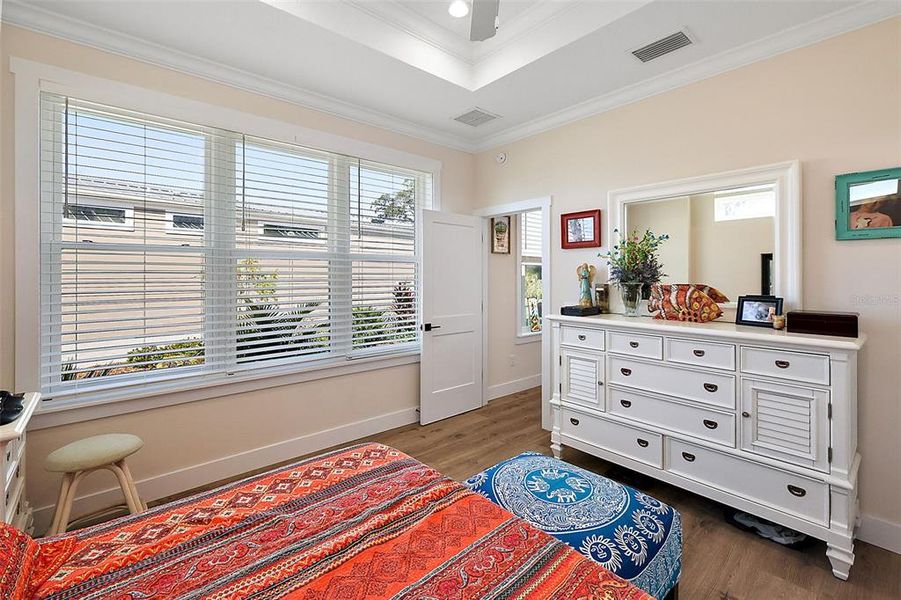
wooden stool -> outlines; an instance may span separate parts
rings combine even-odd
[[[105,434],[82,439],[69,444],[52,452],[45,461],[46,471],[64,473],[54,518],[46,535],[54,535],[65,532],[68,526],[70,513],[78,484],[84,476],[96,470],[105,469],[112,471],[116,476],[123,493],[127,507],[133,515],[145,511],[147,506],[140,500],[136,486],[124,459],[142,448],[144,443],[139,437],[129,434]]]

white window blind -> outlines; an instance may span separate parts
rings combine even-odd
[[[519,238],[520,277],[518,310],[520,317],[520,335],[534,334],[541,332],[542,300],[542,211],[538,209],[521,213],[518,218],[519,226]]]
[[[42,94],[41,159],[41,383],[44,394],[57,397],[146,384],[177,385],[180,378],[226,378],[242,371],[265,369],[279,370],[419,348],[417,210],[431,199],[430,174],[109,107],[52,94]]]

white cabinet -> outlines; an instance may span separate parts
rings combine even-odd
[[[561,395],[567,402],[579,405],[591,407],[601,410],[603,406],[603,393],[605,365],[602,354],[568,348],[563,348],[560,353],[561,375]]]
[[[852,564],[857,506],[857,474],[861,460],[857,450],[857,355],[866,338],[828,338],[724,323],[696,324],[661,321],[648,318],[605,315],[588,318],[549,316],[556,359],[550,404],[553,420],[552,449],[558,457],[563,446],[570,446],[827,541],[827,556],[837,577],[846,579]]]
[[[830,395],[827,390],[799,387],[748,379],[744,379],[742,387],[742,449],[826,472],[829,470],[829,420],[828,416]]]
[[[3,492],[0,496],[0,520],[12,525],[31,534],[32,524],[32,511],[25,494],[26,427],[40,400],[40,394],[30,393],[25,395],[22,412],[17,420],[0,427],[0,470]]]

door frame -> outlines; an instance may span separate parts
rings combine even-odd
[[[489,334],[486,307],[489,303],[488,269],[489,247],[484,233],[490,225],[490,218],[521,213],[538,209],[542,210],[542,304],[544,311],[541,340],[541,372],[542,406],[547,406],[551,396],[551,388],[550,381],[552,368],[550,331],[546,316],[551,313],[551,218],[552,196],[548,195],[525,200],[495,205],[475,210],[472,214],[483,218],[482,279],[482,344],[483,348],[482,365],[483,378],[482,405],[486,405],[488,401],[488,378],[487,380]]]

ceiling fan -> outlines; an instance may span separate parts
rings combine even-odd
[[[472,41],[483,41],[495,36],[498,28],[498,20],[499,4],[500,0],[472,0],[472,9],[470,39]]]

